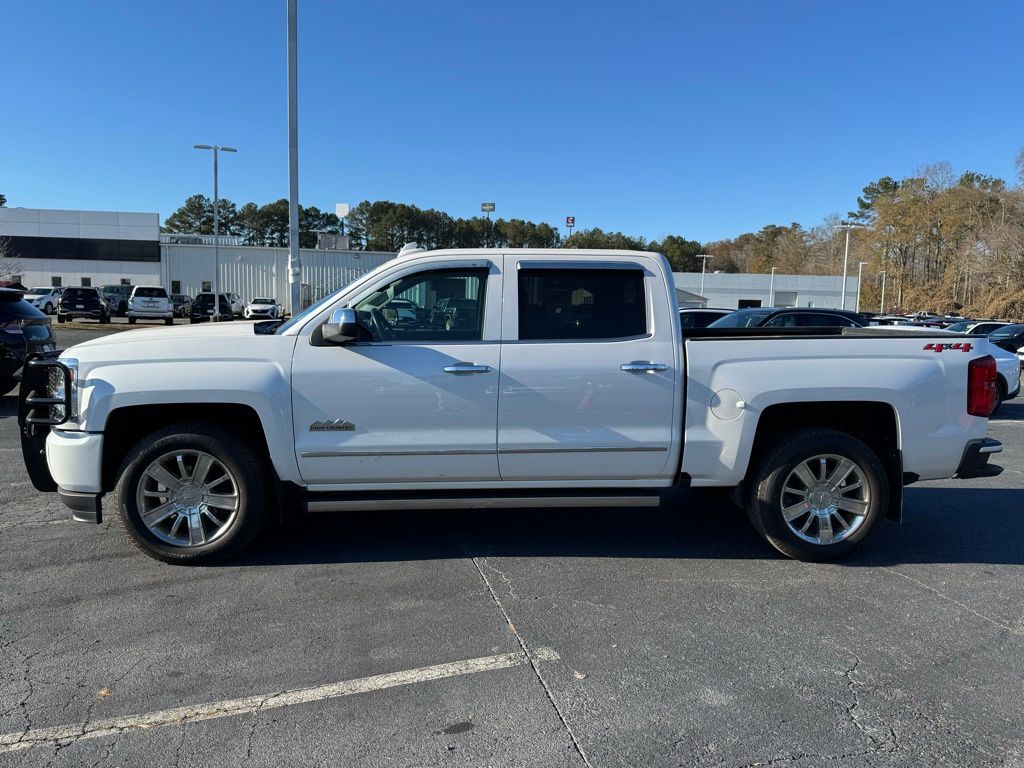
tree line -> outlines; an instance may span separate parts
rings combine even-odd
[[[676,271],[701,271],[700,254],[709,254],[708,271],[764,273],[841,275],[846,232],[840,225],[851,222],[849,265],[851,277],[863,263],[862,309],[954,311],[981,316],[1024,318],[1024,149],[1017,157],[1017,184],[972,171],[955,174],[948,162],[926,166],[903,178],[883,177],[867,184],[845,217],[834,214],[815,226],[773,224],[726,239],[704,243],[673,234],[656,240],[597,228],[579,230],[565,237],[556,226],[519,219],[457,218],[439,210],[388,201],[363,201],[352,209],[344,225],[355,249],[395,252],[413,240],[426,248],[577,248],[650,250],[664,253]],[[221,200],[221,232],[240,236],[247,245],[287,246],[288,204],[284,199],[261,206]],[[193,195],[165,221],[164,231],[212,234],[213,203],[203,195]],[[306,248],[316,244],[316,231],[342,232],[343,224],[334,214],[300,206],[300,244]],[[881,305],[882,273],[886,283],[885,306]]]
[[[456,218],[442,211],[387,201],[363,201],[351,209],[344,226],[337,216],[314,207],[299,206],[299,229],[300,247],[315,247],[318,231],[349,234],[353,248],[359,250],[394,252],[410,241],[427,248],[582,248],[652,250],[664,253],[677,271],[690,271],[700,268],[701,243],[671,234],[659,241],[596,228],[580,230],[564,238],[556,226],[519,219]],[[229,199],[219,199],[219,233],[239,237],[245,245],[288,247],[288,200],[282,199],[261,206],[251,202],[238,206]],[[195,194],[164,220],[163,232],[198,234],[213,234],[214,202],[204,195]]]
[[[283,198],[264,205],[248,202],[239,207],[229,199],[221,198],[218,202],[219,234],[240,237],[245,245],[258,246],[287,247],[289,243],[289,201]],[[196,194],[187,198],[184,204],[167,217],[161,229],[166,233],[214,234],[214,201],[204,195]],[[341,233],[341,222],[334,213],[324,212],[314,206],[306,207],[299,205],[300,246],[304,248],[316,247],[318,232]]]

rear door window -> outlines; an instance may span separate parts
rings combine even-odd
[[[525,268],[518,272],[519,320],[518,336],[520,340],[588,340],[635,337],[648,334],[644,272],[640,269],[603,269],[569,268],[565,269]]]
[[[856,323],[844,316],[824,313],[800,313],[795,315],[798,327],[856,327]]]

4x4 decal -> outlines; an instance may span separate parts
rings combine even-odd
[[[965,352],[970,352],[973,347],[971,343],[961,342],[957,342],[953,343],[929,343],[924,346],[923,349],[940,353],[945,350],[959,350]]]

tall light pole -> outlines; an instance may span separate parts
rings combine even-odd
[[[697,254],[696,257],[702,259],[701,283],[700,292],[701,297],[704,297],[705,276],[706,270],[707,260],[714,257],[712,255],[706,254]]]
[[[884,314],[886,279],[886,271],[882,270],[880,273],[881,277],[881,291],[880,308],[879,312]]]
[[[219,322],[220,318],[219,263],[219,200],[218,177],[218,155],[220,151],[236,153],[236,148],[214,145],[196,144],[193,148],[201,150],[213,150],[214,202],[214,250],[215,268],[213,285],[215,300],[214,322]]]
[[[289,175],[289,257],[290,311],[293,316],[301,310],[301,278],[302,266],[299,245],[298,174],[297,85],[297,0],[287,0],[287,51],[288,115]]]
[[[835,227],[837,228],[846,228],[846,236],[843,267],[842,292],[841,309],[845,309],[846,305],[847,283],[848,262],[850,238],[850,230],[854,228],[865,228],[865,226],[845,222]]]
[[[777,267],[772,265],[771,269],[770,286],[769,290],[768,305],[770,307],[774,307],[774,280],[775,274]]]
[[[862,280],[862,274],[863,266],[868,262],[859,261],[858,264],[858,282],[856,300],[856,312],[860,313],[861,284]]]

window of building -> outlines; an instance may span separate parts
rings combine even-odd
[[[91,277],[82,277],[81,280],[81,286],[86,287],[91,287],[92,285],[91,281]]]
[[[488,268],[431,270],[404,277],[391,284],[383,286],[355,306],[360,326],[368,332],[367,340],[424,342],[429,341],[469,341],[482,339],[485,293]]]
[[[587,339],[622,338],[647,334],[647,315],[643,271],[639,269],[569,269],[520,269],[518,275],[519,311],[519,339],[524,340]]]
[[[212,281],[202,281],[201,288],[202,292],[208,292],[212,291]]]
[[[171,280],[171,294],[181,294],[181,280]]]
[[[742,309],[745,308],[753,308],[762,306],[762,301],[759,299],[739,299],[738,302],[738,308]]]
[[[51,287],[62,287],[62,276],[51,276]]]
[[[130,286],[132,281],[128,278],[121,278],[120,283],[123,286]]]

